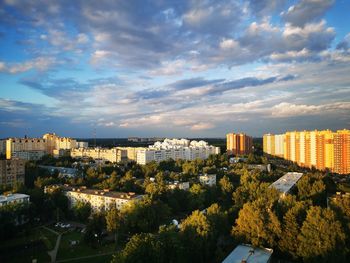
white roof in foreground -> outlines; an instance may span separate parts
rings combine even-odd
[[[248,263],[268,263],[273,252],[273,250],[272,249],[264,248],[257,248],[250,245],[244,244],[240,244],[242,245],[238,245],[222,262],[223,263],[240,263],[244,261]]]
[[[30,196],[25,194],[17,193],[9,195],[8,196],[0,195],[0,202],[10,202],[20,199],[29,198]]]
[[[284,194],[288,193],[291,189],[298,181],[301,177],[302,177],[303,173],[292,172],[288,172],[276,181],[269,186],[272,187],[273,187]]]

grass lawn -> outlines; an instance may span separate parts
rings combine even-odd
[[[20,262],[31,262],[31,260],[35,258],[39,261],[36,262],[50,262],[50,258],[47,253],[47,251],[52,249],[55,244],[57,236],[43,228],[37,228],[32,230],[27,234],[23,234],[0,244],[0,262],[11,262],[15,263]]]
[[[71,260],[70,259],[69,263],[82,263],[80,262],[89,263],[108,263],[112,260],[113,256],[111,255],[101,255],[103,256],[98,256],[90,258],[83,259]]]
[[[74,231],[72,232],[68,232],[62,235],[61,241],[58,252],[57,256],[57,260],[61,260],[66,259],[75,258],[112,252],[116,249],[114,244],[101,245],[96,248],[93,248],[86,244],[83,239],[83,234],[79,232]],[[99,257],[91,258],[91,262],[99,262]],[[70,245],[70,241],[78,241],[79,244],[72,246]],[[89,262],[87,258],[84,262]],[[106,262],[105,260],[100,262]]]

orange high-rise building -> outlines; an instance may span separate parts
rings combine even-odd
[[[230,133],[226,135],[227,141],[227,151],[232,154],[238,155],[242,155],[251,153],[252,151],[253,142],[253,138],[243,133],[238,134],[232,133]]]
[[[284,135],[283,155],[284,159],[292,161],[299,164],[301,166],[311,168],[313,167],[320,170],[329,170],[336,173],[343,174],[350,173],[350,130],[341,130],[333,133],[331,130],[324,130],[320,131],[316,130],[313,131],[303,131],[299,132],[295,131],[291,132],[286,132]],[[272,153],[277,152],[277,149],[269,149],[273,145],[269,142],[271,134],[266,134],[263,138],[264,152],[270,154],[275,155]],[[276,138],[282,135],[274,135]]]
[[[345,130],[340,130],[335,133],[334,136],[334,172],[341,174],[346,174],[350,173],[350,130],[347,130],[343,129]]]

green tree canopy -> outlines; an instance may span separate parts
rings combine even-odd
[[[312,207],[308,210],[306,219],[303,224],[298,239],[299,242],[298,253],[306,262],[345,262],[345,255],[346,251],[345,242],[346,237],[343,229],[341,223],[337,220],[334,212],[328,208],[323,208],[316,206],[317,207]]]

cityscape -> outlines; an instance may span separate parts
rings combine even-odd
[[[0,262],[9,263],[90,263],[298,263],[349,262],[350,254],[350,74],[350,2],[342,0],[208,0],[82,1],[0,0]]]

